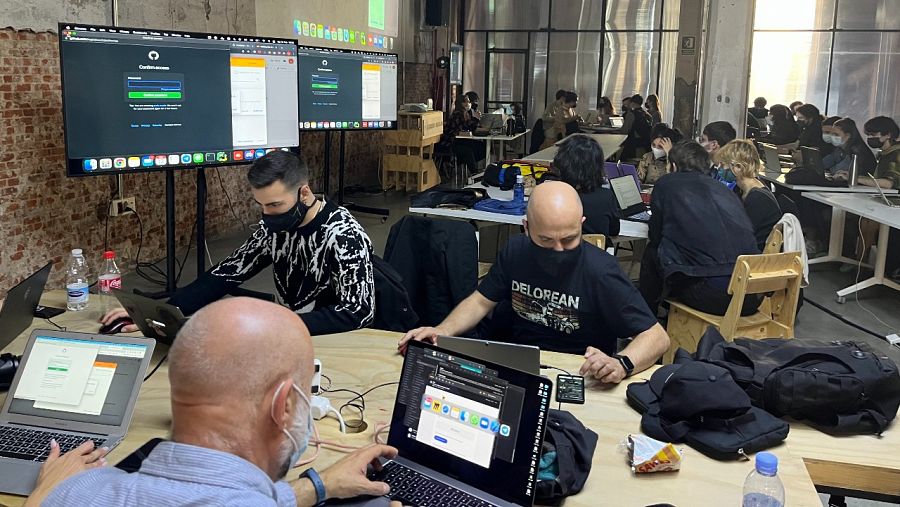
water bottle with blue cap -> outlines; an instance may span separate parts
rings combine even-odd
[[[767,452],[761,452],[756,455],[755,468],[746,478],[743,489],[742,507],[784,507],[784,488],[780,479],[777,475],[778,459],[774,454]]]

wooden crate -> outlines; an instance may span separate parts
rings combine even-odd
[[[397,155],[385,155],[383,171],[383,189],[393,188],[401,191],[418,192],[426,190],[440,183],[438,172],[433,160],[429,159],[419,159]]]
[[[418,132],[419,138],[424,139],[435,137],[439,137],[443,132],[443,111],[429,111],[422,113],[414,113],[402,112],[398,113],[398,130],[408,130]]]

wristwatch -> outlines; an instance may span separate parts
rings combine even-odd
[[[628,377],[632,375],[634,368],[634,366],[632,362],[627,356],[623,355],[616,354],[612,356],[612,357],[618,360],[623,367],[625,371],[625,377]]]
[[[326,492],[324,484],[319,475],[313,468],[309,468],[300,475],[300,478],[308,478],[312,483],[316,492],[316,507],[324,505],[327,498]]]

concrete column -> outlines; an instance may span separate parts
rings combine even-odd
[[[705,53],[701,97],[701,127],[713,121],[726,120],[735,127],[739,138],[743,138],[746,130],[748,88],[753,30],[753,19],[755,0],[710,0],[708,30]]]
[[[676,57],[674,98],[673,105],[673,126],[688,136],[692,136],[696,129],[695,114],[699,89],[698,85],[700,77],[701,51],[703,36],[703,23],[706,6],[706,0],[681,0],[679,23],[679,49]]]

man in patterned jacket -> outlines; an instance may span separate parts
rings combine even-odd
[[[314,303],[311,311],[302,314],[302,319],[313,336],[362,328],[374,320],[375,300],[371,242],[362,227],[346,209],[316,197],[309,186],[309,170],[301,159],[288,151],[273,151],[253,163],[247,175],[253,197],[261,205],[263,215],[258,229],[231,255],[175,294],[169,301],[188,315],[224,296],[233,288],[250,279],[272,264],[276,288],[284,304],[297,313]],[[107,313],[101,320],[105,324],[127,315],[122,308]],[[123,328],[122,332],[137,331],[136,325]]]

